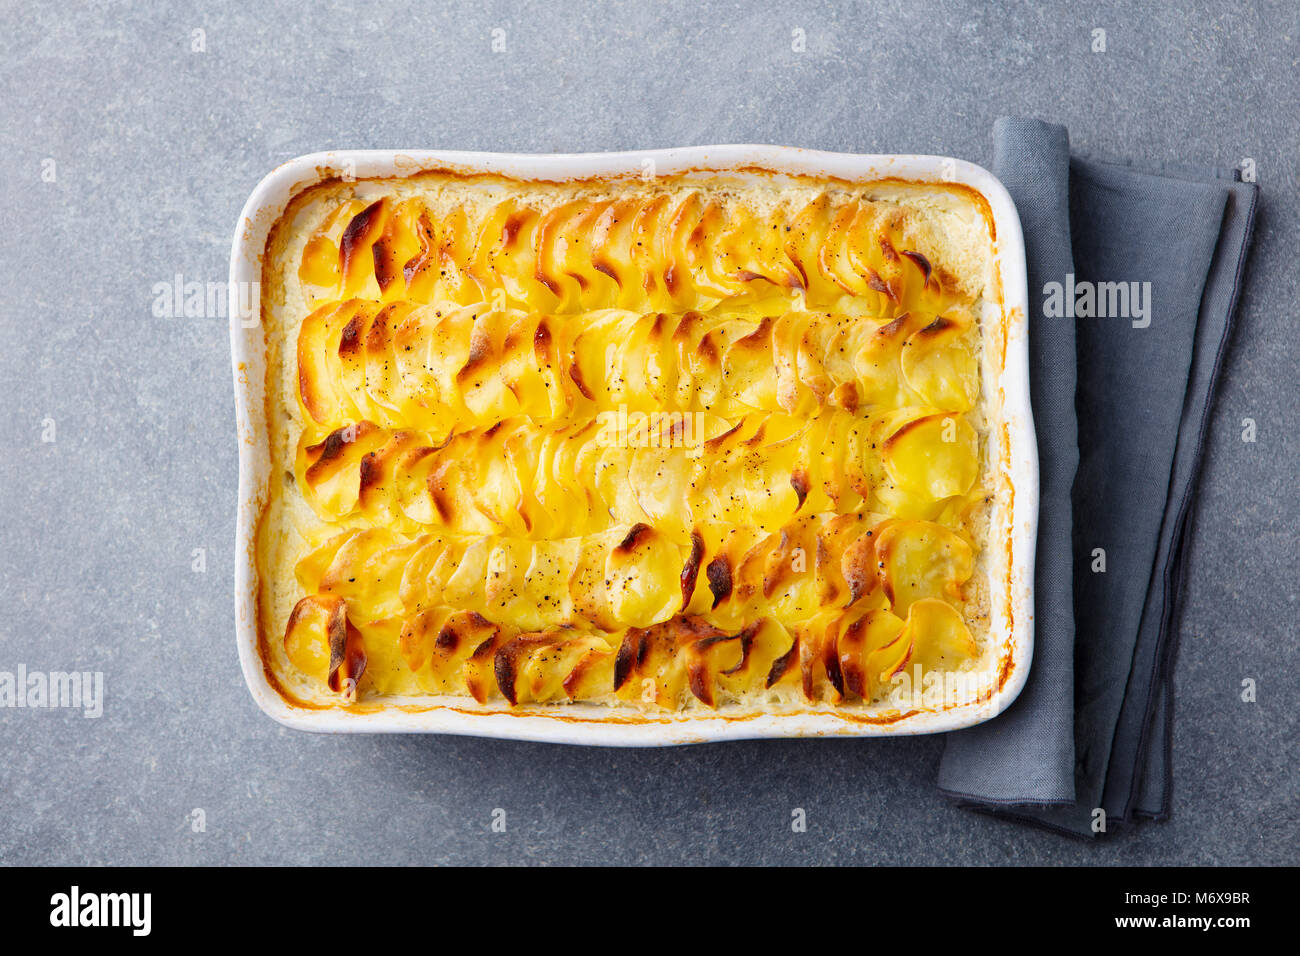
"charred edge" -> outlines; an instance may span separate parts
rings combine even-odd
[[[458,381],[477,372],[481,366],[489,363],[492,357],[492,352],[490,342],[486,341],[486,336],[472,336],[466,362],[458,372],[456,377]]]
[[[734,636],[739,639],[741,648],[741,659],[736,665],[722,672],[726,676],[734,675],[742,671],[748,663],[756,636],[761,627],[761,622],[755,622]]]
[[[359,468],[359,494],[364,496],[367,490],[374,486],[379,484],[382,478],[382,468],[378,461],[377,453],[372,451],[362,457]]]
[[[892,607],[896,602],[896,596],[891,577],[887,572],[887,566],[890,561],[892,549],[890,536],[883,536],[877,539],[874,551],[874,556],[876,568],[883,592]]]
[[[612,266],[602,260],[597,260],[592,263],[593,268],[597,271],[605,275],[615,282],[621,289],[621,282],[617,273]]]
[[[847,549],[841,570],[850,591],[848,606],[855,604],[859,599],[872,590],[876,579],[871,563],[874,558],[874,548],[868,538],[867,543],[859,549],[860,542],[856,542]]]
[[[625,685],[639,661],[641,654],[641,647],[645,634],[644,630],[637,628],[631,628],[626,633],[616,656],[614,674],[614,688],[616,692]]]
[[[956,277],[941,265],[936,267],[933,271],[932,279],[937,291],[956,287],[958,284]]]
[[[495,633],[482,641],[475,649],[471,656],[471,660],[478,661],[484,660],[495,653],[495,646],[497,634]]]
[[[327,681],[329,688],[333,691],[338,692],[340,688],[339,672],[344,662],[346,649],[346,620],[343,605],[338,605],[331,614],[327,626],[330,658]]]
[[[357,425],[342,426],[329,433],[323,441],[317,444],[309,446],[306,450],[309,456],[315,456],[308,471],[314,471],[327,465],[342,456],[344,449],[347,445],[355,442],[362,434],[362,426],[359,422]]]
[[[445,440],[440,446],[423,445],[406,450],[400,464],[409,471],[419,464],[425,458],[442,450],[449,441]],[[399,432],[394,434],[394,437],[405,441],[414,437],[409,433]]]
[[[740,431],[745,423],[743,418],[725,432],[705,442],[704,447],[707,452],[711,454],[717,452],[724,445],[727,440]]]
[[[683,599],[681,609],[684,613],[694,594],[704,550],[704,542],[702,536],[696,529],[691,532],[691,549],[688,559],[681,572],[679,580]]]
[[[453,652],[460,646],[460,635],[452,625],[448,624],[443,626],[438,635],[435,642],[435,646],[442,651],[449,653]]]
[[[715,708],[715,700],[712,682],[708,678],[708,664],[703,661],[696,661],[691,663],[688,669],[690,690],[695,697],[708,707]]]
[[[570,671],[561,682],[561,687],[570,701],[575,700],[582,680],[591,667],[592,658],[590,652],[578,660]]]
[[[867,698],[865,671],[862,660],[858,660],[846,669],[841,658],[840,665],[845,685],[851,693],[863,699]],[[856,647],[860,650],[862,645],[861,636],[868,620],[865,616],[852,622],[846,630],[840,641],[840,646]]]
[[[882,450],[887,451],[893,448],[896,443],[912,431],[937,418],[941,419],[951,417],[951,413],[941,412],[918,418],[904,424],[884,440],[882,444]]]
[[[898,261],[898,254],[889,238],[885,235],[881,235],[878,241],[883,255],[886,261],[894,262]]]
[[[333,692],[340,692],[344,682],[340,677],[340,671],[344,671],[347,659],[348,625],[346,614],[346,602],[341,599],[331,612],[327,625],[330,656],[327,684]],[[344,673],[343,678],[355,675]]]
[[[888,323],[880,327],[876,332],[877,335],[886,338],[890,338],[901,333],[905,328],[908,322],[910,313],[903,313]]]
[[[539,259],[537,266],[534,270],[533,277],[557,298],[562,298],[562,289],[559,282],[549,274],[545,272]]]
[[[648,524],[638,523],[632,527],[626,536],[616,547],[614,553],[620,556],[625,556],[632,553],[639,544],[643,542],[648,535],[652,534],[652,529]]]
[[[360,343],[360,335],[363,319],[361,314],[355,314],[344,327],[341,333],[338,354],[341,356],[353,354],[357,349]]]
[[[516,326],[511,326],[502,340],[501,351],[503,357],[511,355],[518,347],[521,340],[521,336],[519,330]],[[512,382],[506,382],[507,386],[518,395],[518,390]]]
[[[820,581],[818,589],[818,598],[821,603],[828,605],[837,603],[842,595],[839,585],[832,573],[828,573],[833,566],[830,550],[822,535],[818,535],[816,543],[815,562],[814,566],[817,570],[816,580]]]
[[[954,322],[942,316],[939,316],[926,326],[920,330],[918,334],[922,336],[933,337],[955,326]]]
[[[583,396],[590,400],[594,400],[594,396],[587,386],[584,381],[578,364],[575,356],[575,360],[569,366],[569,376]]]
[[[502,251],[508,251],[514,244],[523,225],[527,220],[530,214],[529,212],[518,212],[507,216],[502,228],[501,245]]]
[[[892,678],[898,674],[904,672],[915,651],[915,639],[909,636],[908,642],[903,655],[899,660],[896,666],[889,672],[883,676]],[[885,648],[889,648],[903,639],[904,636],[908,636],[904,630],[895,640],[890,642]]]
[[[697,311],[691,310],[683,313],[672,336],[673,343],[683,343],[688,342],[693,332],[703,322],[703,316]]]
[[[932,267],[930,262],[923,254],[913,251],[903,251],[902,255],[910,260],[921,270],[924,280],[924,284],[928,286],[932,272]]]
[[[383,307],[376,315],[365,334],[364,341],[367,350],[371,352],[379,352],[387,347],[390,339],[392,319],[401,307],[400,303],[392,303]]]
[[[544,359],[551,345],[552,337],[549,328],[544,319],[539,322],[534,332],[533,339],[534,354],[541,360],[545,360]]]
[[[730,565],[725,555],[719,555],[710,562],[706,570],[706,575],[713,598],[712,608],[716,609],[720,603],[730,595],[732,590],[732,577]]]
[[[875,270],[868,268],[867,283],[872,290],[888,295],[892,294],[890,288]]]
[[[818,651],[818,647],[815,640],[810,640],[806,646],[801,647],[801,651],[799,661],[801,685],[806,698],[811,701],[816,699],[815,676],[815,658]]]
[[[284,634],[284,638],[286,645],[289,637],[305,613],[307,609],[314,601],[313,597],[309,596],[301,599],[296,603],[290,614],[286,623]]]
[[[764,577],[762,589],[764,597],[770,599],[782,582],[793,575],[793,563],[790,559],[793,541],[786,529],[782,529],[780,533],[780,541],[775,555],[778,559],[775,564],[775,568],[770,567]]]
[[[700,342],[697,351],[697,355],[706,360],[705,364],[710,365],[716,365],[719,360],[719,352],[713,332],[710,332],[703,337]]]
[[[790,649],[774,661],[765,682],[766,688],[771,688],[790,672],[798,658],[799,648],[799,642],[797,638],[792,642]]]
[[[764,316],[754,331],[740,338],[735,344],[747,346],[751,344],[761,348],[764,343],[770,336],[775,320],[772,316]]]
[[[707,637],[725,636],[725,633],[699,615],[692,615],[673,619],[664,625],[672,629],[676,638],[697,640]]]
[[[827,640],[822,649],[823,662],[828,678],[841,697],[844,693],[844,680],[838,655],[836,642]]]
[[[790,484],[797,496],[798,504],[797,511],[802,507],[810,489],[807,473],[801,470],[797,470],[792,473],[790,480]]]
[[[518,704],[516,683],[518,671],[518,660],[521,654],[532,646],[547,643],[548,639],[541,635],[519,635],[503,644],[495,653],[493,671],[499,689],[512,707]]]
[[[432,259],[435,242],[435,235],[434,228],[423,211],[417,221],[416,233],[421,247],[419,252],[406,262],[402,270],[404,282],[409,286],[415,276],[419,274]]]
[[[724,633],[717,633],[716,629],[710,628],[714,632],[694,642],[691,649],[693,659],[688,669],[690,688],[693,695],[707,706],[713,708],[716,704],[714,689],[714,681],[710,679],[710,666],[706,656],[711,649],[718,644],[734,640],[738,635],[728,635]]]
[[[347,671],[347,676],[354,688],[364,674],[367,666],[367,660],[362,637],[359,631],[348,622],[347,627],[347,643],[344,665]]]
[[[427,476],[426,485],[431,502],[441,521],[445,523],[450,522],[452,518],[452,501],[446,492],[445,475],[451,464],[447,463]]]
[[[396,259],[396,252],[387,235],[383,235],[371,247],[374,276],[381,291],[386,291],[396,280],[400,272]]]
[[[385,199],[381,198],[364,209],[353,218],[345,229],[340,242],[340,267],[342,278],[346,281],[349,268],[358,246],[362,242],[371,225],[385,206]]]
[[[738,635],[730,635],[723,633],[712,633],[707,636],[700,638],[694,642],[694,649],[697,654],[701,654],[707,651],[717,644],[726,642],[737,639]]]
[[[836,390],[838,400],[841,407],[850,412],[857,412],[862,406],[862,399],[856,383],[850,382],[844,382],[839,385]]]

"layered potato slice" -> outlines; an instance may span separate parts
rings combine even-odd
[[[315,228],[301,255],[298,274],[310,304],[359,296],[378,301],[493,303],[539,312],[574,313],[603,309],[625,309],[644,312],[700,310],[794,293],[813,308],[829,308],[845,302],[870,314],[893,315],[916,309],[937,313],[962,297],[961,281],[943,268],[943,238],[907,207],[848,194],[823,192],[806,202],[784,202],[760,212],[731,195],[694,190],[648,190],[635,196],[529,203],[510,196],[494,203],[463,203],[434,209],[423,197],[382,197],[367,204],[355,199],[342,204]]]
[[[486,428],[460,432],[438,442],[416,431],[395,431],[364,421],[335,430],[316,442],[304,431],[295,469],[309,504],[327,521],[359,521],[406,532],[437,528],[457,533],[508,534],[533,538],[571,537],[644,522],[680,540],[699,525],[741,525],[772,532],[802,514],[873,509],[905,517],[935,518],[949,499],[968,494],[978,477],[979,449],[976,433],[961,415],[914,407],[877,415],[857,415],[826,408],[807,419],[780,414],[743,416],[734,424],[707,414],[618,416],[610,411],[587,421],[537,423],[526,417],[509,418]]]
[[[542,421],[589,417],[611,410],[628,413],[705,412],[730,420],[758,411],[805,416],[830,407],[857,413],[868,408],[919,404],[956,413],[972,409],[979,390],[973,318],[959,307],[940,316],[917,312],[877,319],[830,313],[789,312],[757,317],[691,312],[676,314],[604,310],[587,314],[580,323],[566,317],[510,310],[350,299],[321,306],[303,320],[297,347],[299,401],[306,417],[318,426],[338,427],[362,419],[390,428],[413,428],[440,438],[470,424],[487,425],[519,415]]]
[[[479,704],[502,700],[509,704],[586,701],[630,705],[642,710],[677,709],[694,702],[710,708],[760,697],[781,702],[841,705],[875,700],[907,669],[922,665],[941,672],[974,658],[977,649],[959,613],[941,600],[916,603],[905,621],[880,608],[827,612],[789,629],[773,619],[760,619],[731,631],[698,616],[677,615],[657,625],[610,632],[565,625],[526,632],[511,624],[495,624],[476,612],[433,606],[401,620],[376,620],[352,628],[351,676],[336,691],[346,697],[419,691],[473,697]],[[291,615],[284,642],[294,663],[307,669],[330,657],[331,639],[326,618],[317,612],[318,597],[304,597]]]
[[[679,543],[644,525],[580,539],[554,541],[439,535],[406,536],[383,528],[345,531],[327,540],[298,563],[297,576],[304,593],[285,633],[286,652],[305,672],[326,678],[338,693],[353,693],[364,673],[375,690],[413,678],[430,693],[467,692],[481,701],[497,695],[512,703],[610,695],[646,705],[679,705],[686,694],[708,706],[754,691],[794,687],[809,701],[869,699],[907,663],[956,664],[973,656],[973,639],[953,605],[971,574],[969,545],[954,536],[946,549],[926,547],[934,538],[953,535],[940,525],[861,514],[812,516],[768,536],[732,528],[704,528]]]
[[[862,513],[811,515],[769,534],[747,526],[705,525],[678,539],[643,523],[577,538],[537,540],[516,537],[444,534],[406,535],[387,528],[354,528],[328,538],[299,561],[295,574],[303,592],[345,599],[354,621],[390,618],[436,606],[458,606],[529,629],[580,623],[607,630],[661,623],[680,612],[710,617],[730,624],[763,615],[788,623],[802,621],[827,608],[843,608],[869,602],[906,611],[912,602],[928,598],[958,602],[972,573],[971,546],[963,537],[937,523]]]

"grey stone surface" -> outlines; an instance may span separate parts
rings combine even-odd
[[[1297,334],[1300,15],[1295,4],[1017,4],[965,2],[766,3],[440,4],[388,11],[371,5],[311,4],[5,4],[0,33],[0,155],[4,155],[0,357],[6,412],[0,420],[0,670],[103,670],[106,711],[98,721],[67,711],[0,710],[0,862],[21,863],[832,863],[1295,863],[1298,831],[1296,639],[1300,338]],[[154,318],[152,286],[173,278],[224,281],[237,211],[260,176],[287,157],[327,147],[438,147],[530,151],[578,151],[732,142],[768,142],[847,151],[935,152],[989,163],[992,120],[1011,111],[1067,123],[1078,146],[1106,155],[1233,164],[1254,158],[1264,194],[1248,285],[1210,436],[1194,542],[1192,589],[1178,674],[1175,819],[1086,844],[965,813],[950,806],[932,788],[942,740],[759,742],[651,751],[614,751],[437,737],[318,737],[283,730],[258,712],[241,681],[233,640],[232,569],[237,454],[226,320]],[[791,808],[807,809],[808,832],[791,833]],[[1258,680],[1258,703],[1238,699],[1244,677]],[[507,810],[507,833],[490,832],[490,812]],[[1090,52],[1092,29],[1106,29],[1107,52]],[[192,833],[188,813],[204,809],[207,832]],[[192,29],[206,31],[206,53],[191,52]],[[1257,422],[1258,441],[1242,442],[1242,419]],[[193,549],[206,549],[206,573],[191,571]],[[505,30],[506,52],[490,51],[495,28]],[[794,29],[806,31],[806,52],[790,49]],[[42,181],[43,160],[55,160],[56,182]]]

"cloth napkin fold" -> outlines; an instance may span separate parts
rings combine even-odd
[[[1016,703],[993,721],[949,735],[939,774],[939,788],[965,806],[1084,836],[1096,833],[1100,807],[1106,823],[1168,816],[1171,793],[1172,672],[1198,468],[1216,382],[1236,309],[1258,196],[1256,185],[1239,182],[1235,170],[1108,162],[1071,153],[1066,129],[1036,120],[1005,118],[994,124],[995,172],[1013,197],[1020,215],[1028,258],[1031,397],[1040,459],[1040,509],[1035,578],[1035,653],[1029,680]]]

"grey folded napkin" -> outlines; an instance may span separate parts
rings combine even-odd
[[[963,805],[1086,837],[1120,821],[1168,816],[1171,796],[1172,673],[1197,472],[1214,389],[1229,336],[1253,226],[1258,187],[1238,180],[1235,170],[1108,162],[1071,154],[1066,129],[1034,120],[1004,118],[996,122],[994,171],[1010,191],[1020,215],[1028,259],[1031,394],[1040,459],[1040,509],[1035,582],[1035,653],[1029,679],[1017,702],[993,721],[948,736],[938,786]]]

